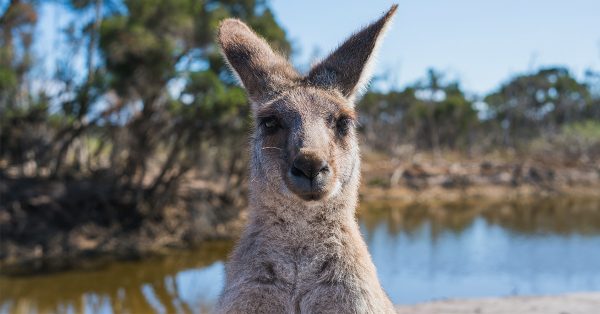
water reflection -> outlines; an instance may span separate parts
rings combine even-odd
[[[538,201],[507,202],[500,204],[458,204],[442,206],[401,205],[390,203],[370,203],[364,205],[360,215],[360,223],[384,287],[395,303],[411,303],[449,297],[499,296],[513,294],[543,294],[600,289],[600,200],[553,199]],[[223,280],[223,262],[232,244],[214,242],[194,251],[173,253],[167,257],[134,262],[112,263],[99,268],[28,277],[0,277],[0,313],[204,313],[210,311],[221,289]]]
[[[184,252],[176,252],[165,258],[152,258],[148,260],[112,263],[100,269],[72,271],[32,277],[0,278],[0,313],[185,313],[204,313],[209,312],[220,292],[223,279],[223,261],[233,245],[228,242],[213,242],[205,245],[201,249]]]
[[[419,232],[426,223],[430,227],[433,239],[437,238],[440,233],[447,232],[459,233],[470,227],[476,219],[482,218],[491,225],[497,225],[514,233],[527,234],[549,234],[566,235],[570,234],[593,235],[600,235],[600,199],[546,198],[548,199],[510,201],[506,202],[486,203],[468,202],[447,204],[435,206],[419,204],[402,205],[391,202],[372,202],[363,207],[360,213],[360,219],[367,233],[374,231],[384,224],[391,235],[402,233],[410,235]]]
[[[465,204],[448,206],[443,208],[417,206],[401,207],[390,204],[374,204],[361,215],[361,224],[382,284],[395,303],[412,303],[445,298],[566,293],[577,291],[600,291],[600,200],[566,200],[562,199],[533,202],[494,204],[471,206]]]

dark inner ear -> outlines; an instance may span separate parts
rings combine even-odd
[[[242,22],[236,19],[226,19],[221,24],[219,28],[218,41],[226,60],[236,73],[244,86],[250,99],[254,102],[261,102],[270,99],[284,90],[293,86],[295,82],[299,80],[299,76],[286,59],[273,51],[266,41],[253,32],[249,27]]]
[[[368,80],[368,75],[365,70],[373,54],[379,40],[387,27],[397,8],[395,4],[385,15],[375,22],[364,28],[349,38],[327,58],[312,69],[307,78],[310,84],[327,88],[334,88],[339,90],[344,96],[349,98],[355,95],[357,90]]]

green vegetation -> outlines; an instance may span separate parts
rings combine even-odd
[[[542,68],[534,73],[513,77],[494,92],[483,97],[465,95],[458,82],[446,82],[440,73],[430,70],[426,79],[400,91],[392,91],[388,93],[370,92],[359,103],[365,141],[377,149],[395,153],[407,144],[418,150],[430,150],[437,154],[441,150],[450,150],[471,153],[475,152],[484,153],[500,149],[518,149],[530,154],[530,143],[561,138],[579,143],[589,148],[599,143],[596,130],[600,116],[600,94],[596,91],[598,84],[598,73],[589,72],[585,82],[578,82],[565,67]]]
[[[213,43],[216,27],[221,19],[231,16],[242,18],[259,31],[281,51],[289,53],[291,49],[284,32],[277,24],[265,1],[211,1],[177,0],[130,1],[74,0],[65,2],[71,13],[82,18],[73,22],[65,32],[68,36],[65,50],[73,52],[59,64],[55,78],[47,83],[61,85],[61,90],[52,96],[31,88],[32,77],[31,46],[37,11],[44,1],[10,1],[1,20],[2,62],[0,66],[0,98],[1,118],[0,157],[3,161],[3,172],[10,168],[18,168],[21,176],[59,179],[70,178],[96,178],[102,172],[102,179],[115,186],[120,198],[134,199],[134,203],[157,208],[164,206],[182,178],[192,170],[202,170],[207,180],[228,176],[226,191],[239,189],[245,166],[241,160],[249,119],[244,92],[234,82]],[[81,69],[68,60],[80,54],[85,60],[85,68]],[[85,77],[78,79],[78,72],[84,71]]]

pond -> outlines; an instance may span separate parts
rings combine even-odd
[[[584,291],[600,291],[600,200],[543,199],[536,201],[528,201],[496,203],[469,203],[437,206],[413,205],[408,206],[385,202],[363,204],[359,215],[361,229],[378,270],[381,283],[395,304],[408,304],[438,299],[517,295],[537,295]],[[108,263],[99,268],[25,277],[0,277],[0,313],[209,313],[221,290],[224,278],[224,261],[233,244],[226,242],[211,242],[198,249],[173,253],[166,257],[134,261]]]

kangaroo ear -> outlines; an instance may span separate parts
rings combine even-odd
[[[398,5],[393,5],[390,10],[386,13],[380,19],[364,28],[350,37],[340,46],[324,60],[312,68],[308,75],[307,79],[311,84],[322,87],[338,89],[346,98],[353,99],[359,90],[365,88],[370,78],[370,67],[375,53],[391,19],[395,13]]]
[[[252,31],[248,26],[239,20],[235,19],[226,19],[219,25],[218,37],[218,41],[224,56],[230,66],[234,71],[242,84],[245,88],[251,101],[255,103],[259,103],[267,100],[278,94],[287,88],[291,87],[300,77],[284,57],[274,52],[265,40]]]

